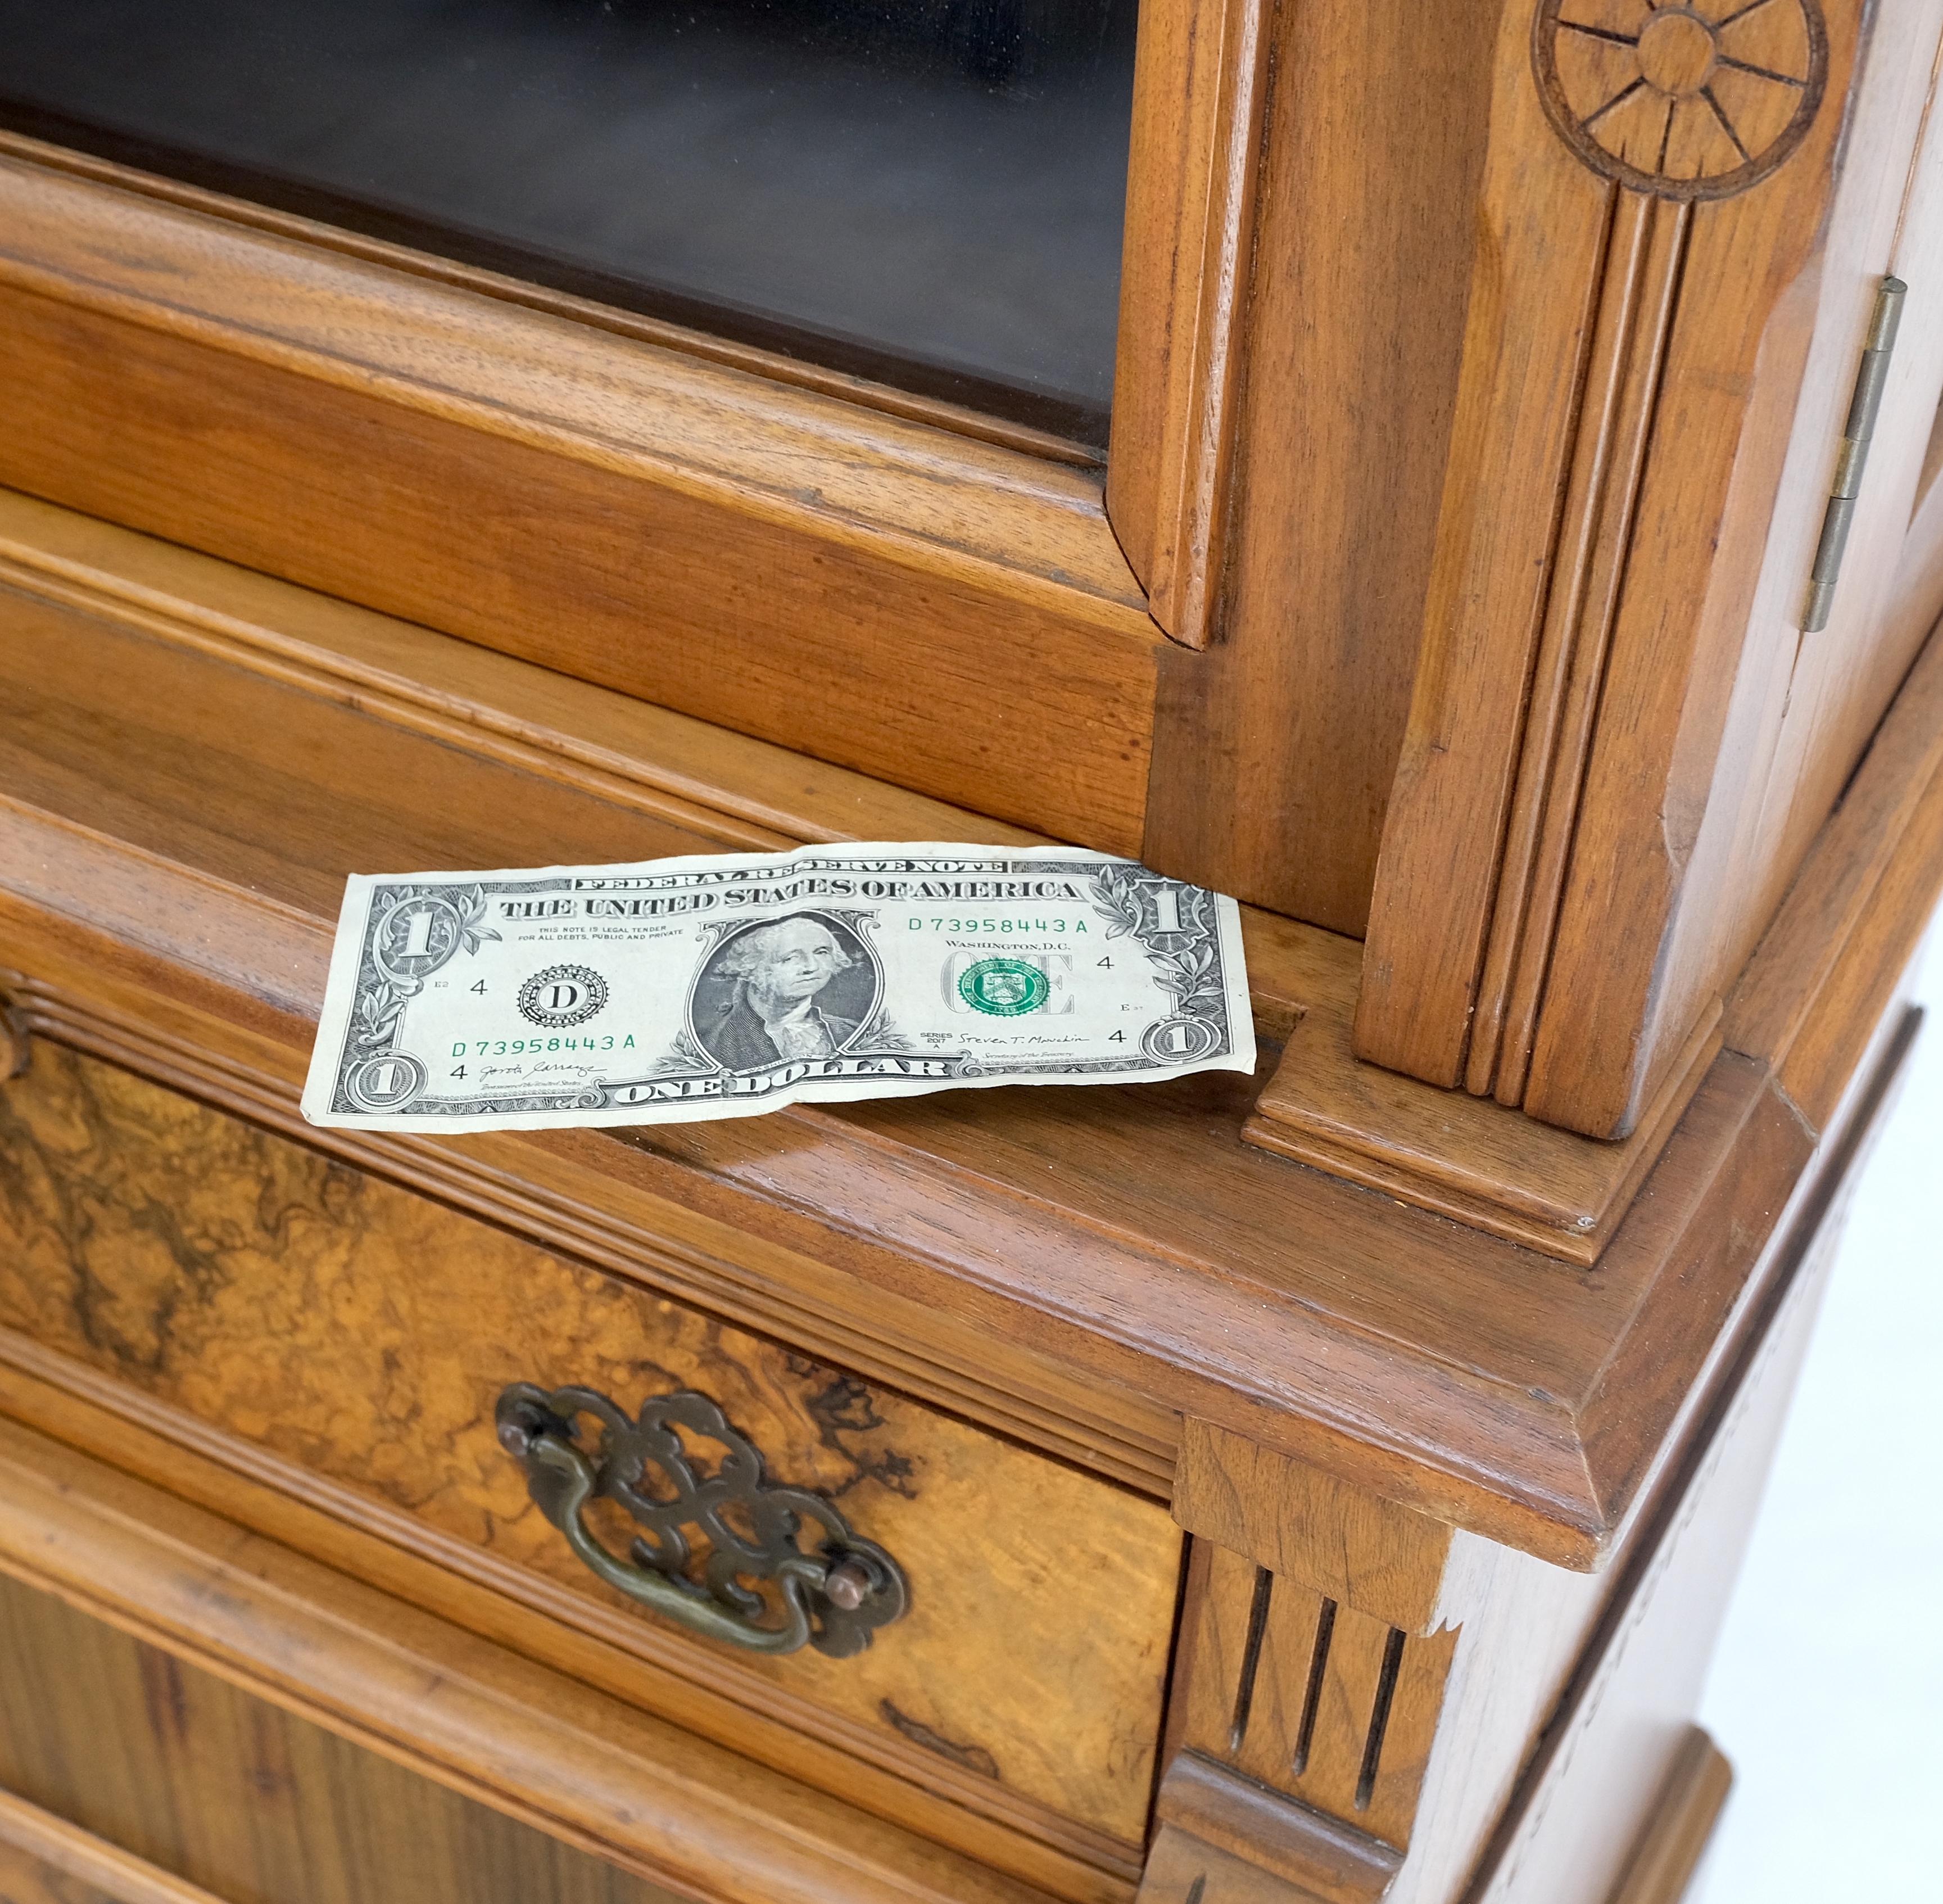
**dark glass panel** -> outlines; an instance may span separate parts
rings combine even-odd
[[[1134,0],[0,0],[0,121],[25,133],[1103,444],[1110,388],[1130,109]]]

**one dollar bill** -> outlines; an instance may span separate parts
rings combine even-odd
[[[315,1125],[441,1132],[681,1121],[755,1114],[787,1105],[1005,1085],[1148,1083],[1208,1069],[1252,1070],[1254,1046],[1235,901],[1123,860],[1079,849],[846,843],[775,854],[685,858],[622,865],[351,877],[302,1108]]]

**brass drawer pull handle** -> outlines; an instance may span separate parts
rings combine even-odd
[[[505,1389],[495,1410],[499,1442],[524,1465],[531,1497],[591,1572],[621,1592],[700,1633],[754,1651],[786,1654],[809,1644],[836,1657],[867,1648],[876,1629],[903,1614],[909,1597],[903,1571],[884,1549],[855,1534],[833,1504],[810,1491],[766,1483],[760,1451],[730,1426],[717,1403],[693,1390],[649,1398],[634,1419],[598,1392],[573,1386],[550,1392],[523,1382]],[[588,1528],[584,1510],[597,1496],[617,1502],[642,1528],[625,1559],[612,1553]],[[714,1473],[702,1472],[681,1441],[682,1429],[723,1449]],[[599,1423],[599,1441],[591,1455],[580,1445],[576,1428],[582,1416]],[[691,1527],[705,1536],[710,1550],[691,1578]],[[824,1535],[816,1552],[806,1551],[799,1537],[806,1522]],[[769,1583],[768,1595],[746,1582]]]

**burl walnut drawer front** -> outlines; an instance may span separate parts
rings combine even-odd
[[[835,1740],[880,1744],[886,1767],[935,1765],[970,1803],[984,1789],[999,1811],[1045,1808],[1128,1847],[1140,1843],[1156,1747],[1180,1551],[1179,1532],[1161,1506],[489,1227],[108,1064],[39,1041],[26,1073],[0,1087],[0,1325],[203,1423],[259,1473],[318,1478],[322,1504],[352,1503],[364,1524],[597,1638],[739,1696],[744,1705]],[[761,1454],[768,1482],[822,1496],[858,1537],[892,1558],[907,1585],[907,1609],[847,1657],[808,1647],[775,1657],[688,1633],[597,1579],[529,1496],[528,1473],[496,1431],[495,1405],[514,1384],[591,1390],[631,1414],[651,1396],[699,1390]],[[628,1524],[610,1502],[588,1518],[609,1551],[625,1555]]]

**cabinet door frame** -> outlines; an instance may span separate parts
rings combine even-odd
[[[1463,152],[1479,128],[1459,112],[1435,138],[1379,137],[1366,106],[1402,84],[1452,90],[1399,6],[1275,9],[1269,0],[1143,0],[1110,474],[1032,431],[13,134],[0,134],[1,482],[1047,834],[1196,870],[1210,884],[1339,930],[1359,931],[1408,692],[1450,394],[1406,378],[1383,428],[1416,482],[1412,554],[1401,554],[1388,465],[1333,514],[1278,453],[1291,435],[1326,464],[1350,467],[1374,385],[1369,359],[1423,338],[1454,385],[1454,324],[1468,281]],[[1346,246],[1330,194],[1354,182],[1365,204]],[[1408,226],[1438,226],[1441,271],[1412,254]],[[1251,481],[1238,484],[1255,416],[1272,419]],[[1350,130],[1313,164],[1316,120],[1333,112]],[[1310,612],[1291,622],[1283,578],[1294,567]],[[1277,66],[1306,75],[1275,104]],[[1504,0],[1459,0],[1493,19]]]

